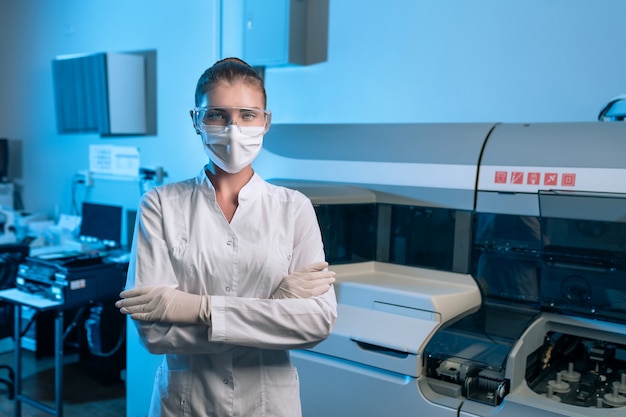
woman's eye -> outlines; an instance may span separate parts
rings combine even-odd
[[[209,120],[210,121],[214,121],[223,119],[223,113],[217,112],[207,112],[205,119]]]

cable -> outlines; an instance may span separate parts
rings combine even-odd
[[[76,195],[76,189],[78,184],[84,184],[85,182],[81,175],[77,174],[76,173],[73,177],[72,181],[71,196],[71,200],[72,214],[75,214],[80,216],[80,210],[77,204]]]
[[[65,330],[62,338],[65,340],[69,334],[76,326],[78,320],[83,313],[86,307],[87,306],[81,306],[70,323]]]
[[[102,345],[100,337],[100,321],[103,307],[100,305],[91,308],[91,313],[90,318],[85,321],[85,327],[89,351],[94,355],[100,357],[110,357],[117,353],[122,346],[125,339],[125,334],[126,322],[124,321],[116,344],[109,352],[102,352]]]

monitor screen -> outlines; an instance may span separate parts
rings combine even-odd
[[[82,205],[82,220],[80,228],[80,234],[81,238],[92,238],[97,239],[106,245],[116,247],[120,246],[121,239],[122,217],[122,206],[117,206],[107,205],[84,202]]]

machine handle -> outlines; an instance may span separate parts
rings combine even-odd
[[[358,347],[364,350],[400,358],[406,358],[410,353],[408,349],[404,347],[398,346],[383,346],[378,342],[362,338],[351,336],[350,339],[356,343],[357,343]]]

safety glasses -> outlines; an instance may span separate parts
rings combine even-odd
[[[233,107],[225,107],[196,107],[191,111],[195,128],[200,131],[211,132],[225,131],[235,124],[242,133],[250,132],[254,132],[254,135],[258,135],[260,130],[262,135],[268,131],[271,121],[271,111],[257,108]]]

